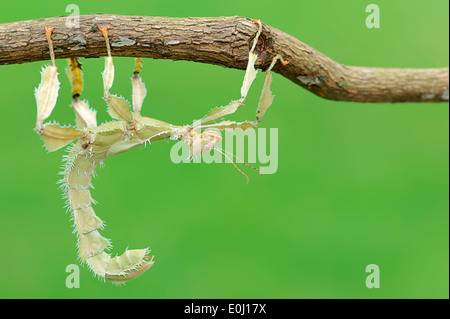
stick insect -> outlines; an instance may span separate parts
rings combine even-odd
[[[87,264],[94,274],[100,278],[119,284],[139,276],[155,264],[148,248],[127,250],[122,255],[113,257],[105,251],[111,248],[110,240],[102,236],[99,231],[104,227],[103,221],[96,215],[93,209],[94,201],[90,194],[91,182],[96,166],[102,164],[106,159],[131,150],[142,145],[165,139],[180,140],[190,146],[190,156],[194,157],[213,149],[221,139],[220,130],[239,128],[244,129],[255,128],[274,99],[270,89],[272,78],[270,71],[278,60],[284,65],[288,63],[279,55],[274,57],[270,66],[266,71],[266,76],[257,110],[256,120],[252,122],[217,121],[234,112],[243,105],[257,72],[254,65],[258,56],[254,52],[257,42],[262,30],[262,23],[258,20],[252,20],[259,26],[251,47],[247,66],[241,90],[241,97],[226,106],[213,109],[205,116],[189,125],[175,125],[141,115],[141,108],[147,91],[140,76],[143,60],[136,57],[134,72],[131,82],[132,88],[132,106],[123,98],[110,93],[114,78],[114,66],[109,42],[107,26],[99,28],[105,40],[107,54],[104,71],[102,75],[104,88],[103,97],[107,104],[109,116],[114,120],[97,126],[96,112],[88,107],[87,102],[80,99],[83,86],[82,71],[77,58],[68,58],[67,74],[72,87],[72,102],[71,106],[75,113],[76,127],[63,127],[54,123],[44,123],[55,107],[60,83],[58,79],[58,75],[52,41],[53,28],[44,27],[51,59],[51,65],[44,67],[41,73],[41,83],[35,91],[37,106],[37,117],[35,130],[41,137],[48,151],[52,152],[70,144],[61,182],[73,220],[77,236],[78,255],[81,261]]]

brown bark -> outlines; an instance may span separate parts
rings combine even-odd
[[[93,14],[80,16],[80,28],[69,28],[65,25],[67,16],[0,24],[0,65],[13,64],[45,60],[49,59],[47,42],[44,33],[44,26],[55,27],[53,36],[56,58],[81,57],[93,58],[106,55],[104,39],[96,27],[108,25],[112,54],[116,56],[158,58],[193,61],[220,65],[231,68],[245,69],[247,63],[249,46],[257,30],[257,26],[248,18],[237,17],[193,18],[175,18]],[[278,64],[273,70],[321,97],[334,100],[366,102],[434,102],[449,101],[449,68],[415,69],[378,68],[348,66],[338,63],[293,37],[275,28],[265,25],[256,49],[259,55],[255,68],[266,69],[274,56],[278,53],[291,62],[283,68]]]

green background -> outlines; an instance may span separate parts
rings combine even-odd
[[[168,156],[173,143],[159,142],[107,160],[94,182],[93,197],[99,202],[95,211],[108,224],[102,234],[113,240],[113,254],[122,253],[125,248],[151,248],[157,262],[146,274],[122,287],[96,280],[85,266],[81,267],[81,289],[68,289],[65,285],[67,264],[77,264],[76,239],[57,184],[63,152],[47,153],[34,130],[36,111],[34,89],[40,83],[40,70],[44,62],[0,67],[1,117],[0,198],[0,298],[449,298],[448,145],[448,103],[365,104],[330,101],[318,97],[275,73],[272,90],[276,96],[260,127],[279,129],[278,172],[262,177],[243,167],[250,177],[250,184],[229,164],[173,164]],[[339,62],[352,65],[382,67],[448,67],[449,2],[439,0],[417,1],[245,1],[239,0],[217,1],[55,1],[43,0],[24,3],[1,1],[0,23],[64,15],[66,4],[78,4],[82,14],[97,13],[180,17],[237,15],[259,19],[294,36]],[[211,107],[223,105],[239,97],[243,71],[196,63],[145,59],[142,76],[149,91],[142,114],[177,124],[185,124],[204,115]],[[105,103],[102,98],[102,59],[83,59],[85,86],[83,95],[98,112],[99,123],[108,120]],[[50,119],[65,124],[73,123],[69,85],[63,73],[59,101]],[[116,78],[112,91],[130,97],[130,78],[133,58],[115,58]],[[263,80],[261,73],[252,88],[245,106],[231,118],[238,120],[253,119]],[[379,4],[381,12],[381,29],[367,29],[365,6],[371,3]],[[380,267],[381,289],[367,289],[365,267],[373,263]],[[66,66],[66,60],[57,60],[62,72]]]

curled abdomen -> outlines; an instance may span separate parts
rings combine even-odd
[[[73,148],[67,159],[67,163],[64,173],[63,185],[67,196],[69,206],[71,210],[78,239],[78,250],[81,261],[86,263],[96,275],[116,283],[122,283],[138,276],[147,270],[153,264],[153,260],[147,261],[149,249],[127,250],[121,255],[113,258],[105,250],[111,249],[111,244],[110,240],[102,236],[99,231],[103,229],[103,222],[95,213],[92,206],[95,202],[90,194],[91,182],[92,177],[95,171],[96,163],[93,158],[102,158],[98,156],[93,157],[88,150],[84,150],[78,142]]]

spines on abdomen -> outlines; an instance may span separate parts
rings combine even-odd
[[[64,176],[64,183],[68,201],[73,217],[78,237],[78,242],[79,256],[82,261],[89,263],[88,259],[97,255],[101,254],[110,247],[110,241],[99,234],[99,229],[103,229],[103,222],[95,213],[92,206],[94,201],[90,193],[92,175],[94,174],[96,163],[91,161],[88,154],[84,154],[76,151],[69,156]],[[103,273],[97,273],[99,276]]]
[[[97,159],[104,157],[99,154],[95,156],[86,151],[78,143],[73,146],[71,153],[68,155],[66,166],[64,172],[63,185],[67,196],[68,204],[71,210],[78,238],[78,247],[80,259],[84,262],[93,270],[96,275],[109,280],[115,283],[122,283],[138,276],[147,270],[153,264],[152,260],[145,262],[149,249],[127,250],[121,255],[113,258],[104,251],[111,247],[110,240],[102,236],[99,232],[103,227],[103,222],[95,213],[92,206],[94,201],[90,194],[91,182],[92,177],[95,171],[96,163],[93,158]]]

